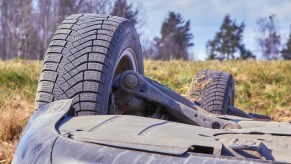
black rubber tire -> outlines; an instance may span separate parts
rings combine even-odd
[[[134,27],[129,20],[115,16],[91,14],[75,14],[66,18],[58,28],[50,44],[45,56],[44,62],[39,81],[36,97],[35,110],[46,104],[58,100],[73,98],[74,115],[103,114],[108,114],[108,101],[111,90],[112,80],[118,65],[119,73],[126,69],[134,69],[132,65],[135,65],[136,71],[143,75],[144,69],[141,47],[138,35]],[[132,58],[126,56],[121,59],[121,55],[126,49],[134,54]],[[121,65],[117,64],[124,63]]]
[[[207,111],[216,114],[227,114],[228,112],[228,106],[230,105],[234,106],[234,81],[232,75],[228,74],[229,73],[219,71],[211,70],[202,70],[192,79],[191,88],[189,94],[189,96],[190,100],[194,102]]]

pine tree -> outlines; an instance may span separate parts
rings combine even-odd
[[[285,46],[285,48],[281,51],[283,59],[286,60],[291,60],[291,32],[290,30],[289,38]]]
[[[161,32],[161,38],[155,38],[155,47],[157,51],[157,55],[154,57],[157,59],[165,60],[176,59],[181,59],[186,60],[190,59],[189,52],[188,54],[187,48],[195,45],[190,41],[193,39],[193,35],[190,31],[190,22],[189,20],[185,22],[182,17],[179,13],[169,12],[168,16],[165,20],[162,25]]]
[[[135,25],[139,22],[138,17],[139,13],[138,10],[134,10],[132,4],[130,4],[126,1],[128,0],[116,0],[114,4],[113,9],[111,13],[111,15],[113,15],[126,18],[126,19],[130,20],[133,25]]]
[[[238,59],[244,59],[242,60],[249,59],[256,59],[256,57],[250,50],[246,49],[244,44],[243,44],[239,46],[240,56],[239,55]]]
[[[244,44],[240,43],[242,42],[242,36],[245,25],[244,23],[239,24],[241,25],[236,24],[235,20],[231,20],[229,15],[226,15],[220,28],[220,31],[216,33],[216,34],[213,40],[209,40],[206,45],[206,51],[208,55],[208,60],[216,59],[220,60],[241,58],[239,59],[255,58],[255,56],[250,51],[246,49]],[[236,57],[236,52],[240,52],[240,56]]]

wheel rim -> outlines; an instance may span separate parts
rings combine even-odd
[[[137,72],[138,72],[139,68],[138,67],[136,56],[134,52],[131,48],[128,48],[126,49],[122,52],[118,61],[118,63],[115,69],[114,76],[114,77],[119,74],[127,70],[133,70]]]
[[[131,48],[128,48],[124,50],[123,51],[121,54],[117,63],[118,63],[116,67],[115,68],[114,74],[113,78],[118,75],[124,72],[125,71],[129,70],[133,70],[137,72],[138,72],[139,68],[137,61],[136,56],[134,52]],[[109,98],[110,100],[108,106],[109,106],[115,103],[114,100],[114,95],[111,90]],[[109,109],[108,111],[109,113],[107,114],[116,114],[116,111],[114,110]]]

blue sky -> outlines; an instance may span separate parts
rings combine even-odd
[[[219,28],[225,15],[228,14],[239,23],[244,21],[246,25],[243,41],[248,49],[259,55],[255,39],[257,26],[256,25],[256,20],[261,17],[269,17],[272,13],[276,15],[279,22],[281,38],[282,43],[285,43],[289,35],[291,20],[291,0],[171,0],[140,0],[138,1],[132,0],[135,4],[139,4],[143,7],[139,8],[144,20],[143,26],[138,30],[142,32],[141,40],[151,39],[156,36],[159,36],[162,23],[169,11],[179,12],[185,20],[191,20],[191,31],[195,36],[193,40],[195,46],[189,50],[191,54],[192,52],[197,60],[202,60],[206,58],[205,45],[208,39],[212,39]]]

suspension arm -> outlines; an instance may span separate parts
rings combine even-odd
[[[122,90],[127,93],[131,94],[139,98],[145,99],[149,101],[158,103],[165,107],[166,112],[167,112],[174,117],[180,121],[188,124],[197,125],[204,127],[216,129],[228,129],[241,128],[237,123],[217,118],[212,114],[204,110],[193,102],[190,108],[189,101],[186,105],[172,98],[174,96],[167,96],[170,95],[174,95],[178,94],[171,90],[167,90],[167,92],[163,92],[149,82],[149,79],[135,72],[130,70],[123,73],[114,78],[113,83],[113,88],[117,88]]]

